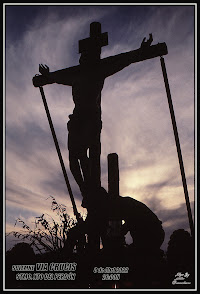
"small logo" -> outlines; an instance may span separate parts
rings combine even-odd
[[[175,278],[172,282],[173,285],[180,284],[191,284],[191,282],[187,282],[186,280],[190,275],[188,272],[184,273],[178,272],[175,276]]]

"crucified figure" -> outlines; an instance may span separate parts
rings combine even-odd
[[[166,44],[163,43],[151,46],[153,39],[151,33],[149,39],[145,42],[144,38],[139,49],[132,51],[101,59],[101,47],[108,44],[107,37],[107,33],[101,33],[101,24],[97,22],[93,22],[90,26],[90,37],[86,39],[79,41],[79,51],[81,54],[79,61],[79,65],[73,67],[60,70],[51,73],[48,66],[40,64],[39,70],[42,75],[33,78],[33,83],[35,87],[42,86],[48,84],[56,83],[71,86],[73,99],[75,106],[73,113],[69,115],[68,130],[68,144],[70,169],[79,187],[83,197],[82,207],[87,207],[87,203],[91,193],[96,189],[101,188],[100,163],[101,146],[100,137],[102,125],[101,116],[101,92],[106,78],[118,72],[132,63],[162,55],[167,54]]]

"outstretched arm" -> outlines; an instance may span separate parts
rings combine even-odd
[[[145,37],[143,40],[139,49],[109,57],[101,60],[102,64],[102,74],[105,78],[114,74],[131,64],[137,62],[151,58],[167,54],[167,48],[165,43],[160,43],[156,45],[151,46],[151,44],[153,40],[152,34],[151,33],[149,38],[145,43]]]
[[[71,86],[72,86],[74,78],[74,75],[77,71],[79,67],[80,66],[76,66],[60,70],[54,72],[50,72],[48,67],[49,66],[40,64],[39,67],[39,71],[41,74],[34,77],[33,78],[33,85],[36,87],[45,86],[43,85],[55,83]]]

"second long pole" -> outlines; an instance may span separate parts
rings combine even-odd
[[[193,222],[191,209],[190,205],[189,196],[188,192],[186,179],[183,162],[182,155],[179,138],[178,133],[173,105],[171,95],[168,79],[167,74],[164,58],[162,56],[160,59],[163,76],[168,100],[169,107],[172,123],[174,134],[176,145],[179,162],[182,180],[185,197],[186,204],[189,222],[189,224],[191,232],[191,236],[194,236],[194,226]]]

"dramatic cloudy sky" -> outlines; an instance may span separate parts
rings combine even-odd
[[[119,6],[115,5],[65,6],[33,6],[7,5],[5,10],[6,64],[6,93],[5,98],[6,116],[6,227],[8,232],[14,229],[15,220],[19,217],[31,225],[35,217],[45,213],[51,213],[49,195],[53,195],[57,201],[66,205],[68,213],[72,215],[72,208],[42,102],[39,89],[32,86],[32,77],[37,74],[39,63],[47,64],[52,71],[78,64],[78,40],[89,37],[89,26],[92,21],[102,22],[102,31],[109,34],[109,45],[102,50],[102,58],[139,48],[142,40],[152,32],[154,39],[153,44],[166,42],[169,54],[165,58],[168,75],[180,139],[184,164],[192,210],[194,205],[194,6],[144,6]],[[189,230],[185,201],[175,143],[159,58],[133,64],[106,80],[102,93],[102,119],[103,119],[101,164],[102,168],[102,184],[107,190],[107,154],[115,152],[119,155],[120,177],[120,195],[133,197],[149,206],[163,222],[166,233],[165,248],[172,232],[176,229],[182,228]],[[66,123],[73,110],[71,87],[53,84],[44,87],[50,111],[78,209],[82,214],[87,212],[81,206],[81,195],[69,169],[68,160]]]

